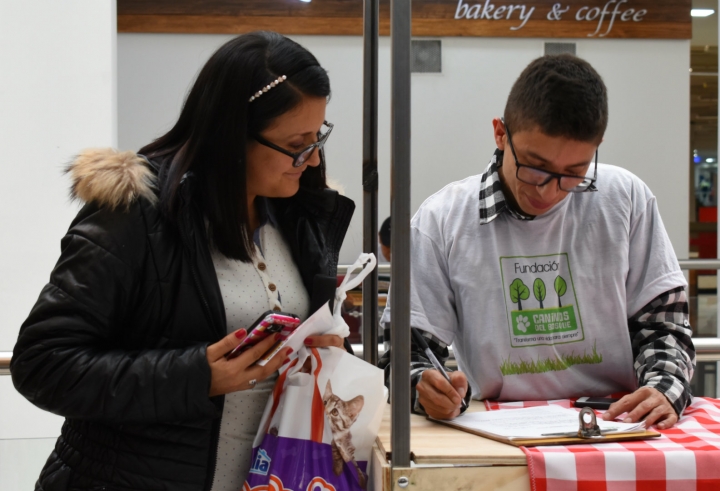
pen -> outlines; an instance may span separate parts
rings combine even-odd
[[[432,351],[423,337],[417,329],[411,327],[411,332],[412,336],[416,343],[424,352],[433,365],[443,376],[452,386],[452,383],[449,376]],[[461,403],[463,408],[467,409],[467,404],[463,398],[461,398]]]

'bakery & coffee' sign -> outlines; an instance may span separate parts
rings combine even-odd
[[[691,39],[691,0],[568,0],[564,1],[480,0],[412,0],[413,36],[535,37],[548,38],[632,38]],[[309,2],[297,0],[118,0],[118,31],[126,32],[238,33],[261,29],[275,30],[287,34],[362,35],[363,0],[313,0]],[[380,5],[380,35],[389,35],[389,0],[381,0]]]

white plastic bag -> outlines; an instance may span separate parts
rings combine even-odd
[[[322,334],[334,334],[343,338],[350,336],[350,329],[342,316],[342,305],[347,296],[347,291],[356,287],[370,274],[377,264],[374,254],[363,254],[348,268],[343,280],[335,290],[334,308],[331,313],[328,301],[304,322],[282,343],[277,345],[273,350],[262,357],[257,363],[262,366],[269,362],[280,350],[290,347],[295,354],[304,347],[305,338]],[[361,267],[360,272],[353,276],[352,272]]]
[[[346,292],[358,286],[369,273],[373,271],[377,263],[374,254],[362,253],[354,264],[349,267],[343,280],[336,290],[333,311],[331,312],[328,303],[319,309],[290,335],[285,343],[277,351],[286,347],[292,347],[294,354],[304,347],[304,340],[309,336],[325,334],[333,334],[345,338],[351,333],[341,314],[342,305],[347,296]],[[364,268],[353,277],[352,272],[359,268]],[[268,360],[273,356],[269,355]]]
[[[383,371],[338,348],[306,348],[302,342],[308,335],[327,334],[348,335],[349,329],[339,314],[347,290],[355,287],[376,266],[375,256],[363,254],[354,267],[365,264],[365,268],[357,277],[351,277],[350,270],[336,292],[334,313],[323,307],[297,330],[304,329],[304,335],[295,337],[297,353],[281,370],[273,392],[267,404],[254,443],[250,473],[243,487],[243,491],[332,491],[365,489],[367,485],[367,466],[379,428],[386,399],[383,381]]]

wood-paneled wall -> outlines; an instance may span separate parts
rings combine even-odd
[[[690,0],[575,0],[560,2],[553,0],[413,0],[413,36],[541,37],[546,38],[648,38],[689,39],[691,35]],[[363,0],[315,0],[307,3],[299,0],[118,0],[118,32],[213,33],[235,34],[260,29],[274,30],[285,34],[362,35]],[[380,31],[382,35],[389,35],[389,0],[380,0]]]

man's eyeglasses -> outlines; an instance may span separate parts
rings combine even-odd
[[[520,163],[517,158],[512,141],[510,130],[503,120],[508,137],[510,148],[516,163],[516,175],[517,179],[524,183],[536,186],[544,186],[554,179],[558,179],[558,184],[561,191],[578,193],[587,191],[597,179],[597,172],[598,152],[596,149],[593,177],[562,174],[546,171],[535,167]]]
[[[334,126],[333,124],[326,121],[322,124],[328,128],[324,133],[318,132],[318,140],[312,144],[298,152],[291,152],[263,138],[259,135],[254,135],[253,138],[259,143],[286,155],[293,158],[292,167],[300,167],[311,157],[316,148],[317,148],[320,153],[321,159],[323,159],[323,148]]]

